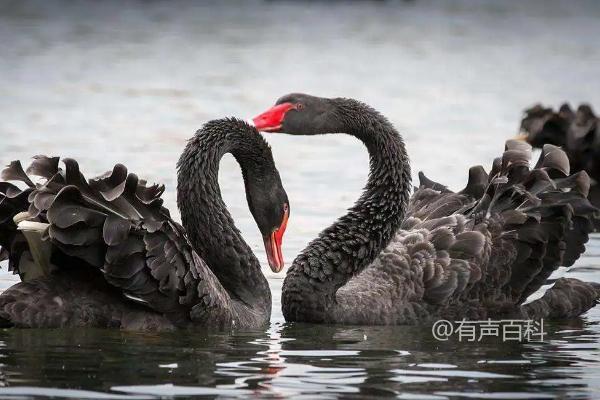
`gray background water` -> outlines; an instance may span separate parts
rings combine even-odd
[[[259,1],[229,2],[153,1],[0,1],[0,163],[41,153],[76,157],[87,174],[101,173],[119,161],[148,180],[167,184],[166,205],[175,211],[175,163],[187,138],[207,120],[232,115],[247,118],[261,112],[283,94],[297,90],[319,95],[355,97],[372,105],[391,119],[405,137],[415,173],[420,170],[456,189],[464,185],[469,165],[488,165],[501,152],[504,140],[516,133],[522,109],[540,100],[555,106],[563,101],[600,103],[600,3],[593,1],[532,1],[298,2]],[[115,394],[118,390],[155,395],[258,396],[262,397],[368,395],[455,397],[486,391],[492,398],[523,396],[599,396],[600,311],[594,309],[586,318],[553,326],[546,344],[436,343],[428,330],[416,328],[355,328],[284,325],[278,299],[283,277],[266,271],[274,293],[273,323],[268,331],[227,335],[144,335],[95,331],[0,331],[0,385],[52,388],[87,389]],[[369,163],[361,143],[343,135],[312,138],[267,135],[293,209],[283,249],[288,265],[305,244],[353,203],[365,181]],[[220,180],[223,194],[239,228],[261,259],[265,260],[261,239],[245,204],[240,170],[230,156],[221,163]],[[585,257],[577,265],[576,276],[599,281],[600,238],[594,238]],[[35,389],[0,389],[0,395],[35,394]],[[7,287],[15,279],[3,274],[2,286]],[[58,391],[58,395],[84,396],[76,392]],[[155,386],[174,382],[174,387]]]

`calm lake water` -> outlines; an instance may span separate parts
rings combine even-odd
[[[554,106],[563,101],[588,101],[600,108],[599,64],[600,2],[513,2],[457,1],[371,2],[224,2],[0,1],[0,164],[41,153],[75,157],[88,175],[101,173],[120,161],[147,180],[166,183],[166,205],[175,212],[175,164],[187,138],[207,120],[232,115],[247,118],[261,112],[283,94],[294,91],[358,98],[376,107],[396,124],[407,142],[415,174],[420,170],[458,190],[465,183],[469,165],[488,165],[502,150],[504,140],[516,133],[523,108],[541,100]],[[380,396],[407,398],[527,398],[600,397],[600,307],[580,319],[547,325],[544,343],[505,343],[492,337],[479,343],[437,342],[427,327],[346,327],[285,324],[280,309],[280,292],[283,276],[266,272],[275,296],[271,327],[264,331],[206,335],[201,333],[142,334],[91,330],[0,330],[0,397],[147,398],[183,396],[281,398],[364,398]],[[366,152],[356,140],[342,135],[313,138],[268,135],[278,167],[290,198],[292,213],[283,249],[288,265],[309,240],[353,203],[366,179],[368,163]],[[238,225],[261,260],[266,262],[262,242],[245,203],[240,171],[232,157],[225,157],[219,172],[223,195]],[[600,281],[600,237],[594,237],[572,274],[584,279]],[[0,282],[3,289],[16,281],[4,272]]]

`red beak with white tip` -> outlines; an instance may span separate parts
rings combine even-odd
[[[283,103],[274,106],[268,110],[252,119],[254,125],[259,131],[270,132],[278,132],[282,127],[283,122],[285,115],[290,109],[294,109],[295,105],[291,103]]]
[[[281,247],[284,233],[286,229],[289,216],[289,212],[287,209],[284,214],[282,222],[279,228],[275,229],[270,235],[262,237],[263,239],[269,265],[272,271],[276,273],[280,272],[284,266],[284,261]]]

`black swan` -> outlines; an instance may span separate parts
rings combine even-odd
[[[551,108],[546,108],[539,104],[526,110],[520,126],[520,134],[517,139],[525,140],[534,147],[541,148],[546,144],[561,146],[569,158],[572,171],[586,171],[593,180],[590,189],[589,199],[596,207],[600,207],[600,119],[595,115],[591,106],[587,104],[581,104],[575,112],[565,103],[556,111]],[[600,230],[600,220],[596,220],[596,229]]]
[[[289,214],[288,200],[268,146],[256,129],[236,118],[209,121],[189,141],[178,162],[177,202],[181,213],[183,227],[172,220],[161,198],[164,185],[148,185],[120,164],[96,179],[86,180],[73,159],[63,159],[64,169],[59,168],[59,157],[37,156],[25,173],[18,161],[13,161],[2,173],[0,184],[0,242],[3,258],[9,260],[9,269],[20,274],[22,280],[0,295],[0,319],[4,326],[29,327],[116,327],[133,330],[148,330],[182,328],[211,328],[220,329],[261,327],[270,320],[271,293],[258,261],[236,227],[221,197],[218,181],[219,162],[224,154],[231,153],[241,166],[249,207],[264,238],[270,266],[277,273],[283,268],[281,242]],[[20,181],[23,190],[8,181]],[[37,185],[34,176],[44,178]]]
[[[529,169],[530,146],[520,141],[509,141],[502,157],[495,160],[489,176],[481,167],[470,168],[467,188],[456,193],[420,174],[421,185],[410,198],[411,178],[409,162],[401,136],[387,119],[371,107],[353,99],[337,98],[330,99],[292,93],[280,98],[273,107],[252,120],[259,130],[300,135],[343,133],[353,135],[364,143],[370,153],[370,174],[364,192],[352,208],[311,242],[294,261],[285,278],[282,295],[282,308],[286,320],[322,323],[360,324],[402,324],[427,323],[442,317],[446,319],[482,319],[495,316],[564,317],[579,315],[594,305],[600,295],[600,285],[562,278],[541,299],[523,305],[528,296],[537,290],[556,267],[570,265],[582,254],[591,226],[590,218],[596,210],[586,199],[590,179],[585,172],[569,175],[568,159],[559,148],[546,144],[536,168]]]

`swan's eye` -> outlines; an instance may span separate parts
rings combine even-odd
[[[299,111],[304,109],[304,104],[300,103],[297,103],[296,105],[296,109]]]
[[[284,212],[288,212],[289,208],[289,207],[287,203],[284,203],[283,208]]]

